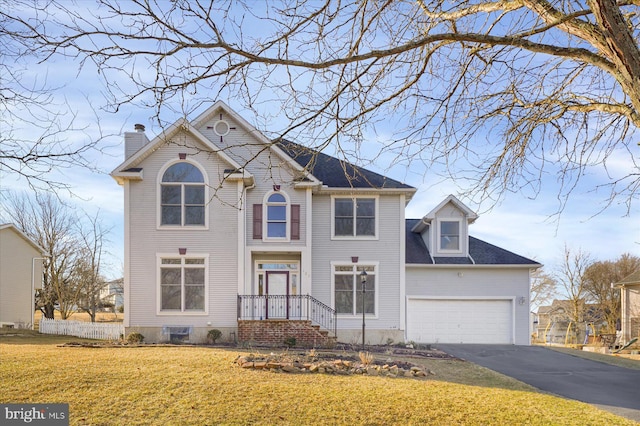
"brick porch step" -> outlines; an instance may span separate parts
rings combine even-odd
[[[290,338],[295,338],[295,347],[323,348],[329,348],[334,347],[337,341],[334,336],[330,336],[328,331],[323,329],[307,320],[289,320],[272,319],[268,320],[238,320],[238,338],[241,343],[247,343],[251,344],[275,347],[280,347],[286,345],[285,341],[291,342]]]

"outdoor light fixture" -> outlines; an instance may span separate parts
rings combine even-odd
[[[366,286],[367,274],[365,270],[363,268],[363,270],[360,274],[362,286],[362,348],[364,352],[365,346],[365,298]]]
[[[526,299],[523,295],[521,298],[520,296],[519,303],[520,305],[524,305],[526,301]]]

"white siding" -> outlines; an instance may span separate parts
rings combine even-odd
[[[255,187],[247,190],[246,203],[247,212],[246,219],[246,245],[251,246],[273,246],[274,242],[265,242],[253,239],[253,204],[263,204],[264,195],[273,190],[273,185],[279,185],[281,191],[286,193],[291,203],[301,205],[300,240],[290,241],[288,245],[301,247],[305,245],[306,214],[305,195],[305,189],[294,189],[294,180],[297,175],[287,160],[279,157],[256,138],[254,129],[247,129],[224,113],[222,118],[229,123],[234,130],[222,138],[216,135],[212,129],[215,123],[220,117],[219,113],[214,113],[211,119],[202,123],[198,131],[211,140],[227,154],[254,176]]]
[[[406,290],[407,298],[416,297],[431,297],[470,298],[487,299],[493,297],[497,299],[514,299],[514,326],[515,344],[526,345],[530,343],[528,299],[529,299],[529,270],[524,268],[495,267],[495,268],[479,266],[473,267],[424,267],[408,266],[406,273]],[[523,296],[527,303],[522,304],[518,303]]]
[[[170,325],[189,325],[204,327],[210,322],[213,327],[227,327],[236,325],[236,305],[237,287],[238,201],[237,186],[235,182],[228,182],[218,188],[223,171],[230,166],[221,161],[218,156],[185,147],[194,144],[192,137],[182,134],[172,139],[174,143],[162,146],[140,164],[143,169],[144,181],[133,181],[128,185],[129,213],[128,234],[130,246],[128,296],[127,324],[132,327],[144,327]],[[207,230],[165,230],[157,228],[158,200],[158,173],[167,162],[178,158],[178,154],[184,152],[206,169],[210,186],[209,225]],[[208,315],[175,316],[157,315],[158,272],[156,258],[157,253],[178,253],[178,248],[187,248],[187,254],[200,253],[209,253],[209,286]]]
[[[640,337],[640,328],[638,322],[640,322],[640,285],[627,285],[621,289],[621,301],[622,305],[621,322],[623,339],[625,343],[636,337]]]
[[[257,137],[254,129],[249,129],[223,112],[222,117],[234,129],[221,139],[212,129],[214,125],[220,118],[220,111],[212,114],[210,119],[203,121],[199,126],[199,131],[205,136],[209,138],[228,155],[254,177],[254,184],[252,188],[247,189],[243,208],[244,244],[245,249],[239,260],[245,278],[237,286],[237,292],[241,294],[252,294],[255,290],[254,260],[260,258],[301,260],[300,291],[306,295],[311,286],[311,275],[305,266],[309,263],[310,251],[307,239],[307,190],[294,188],[295,178],[298,174],[286,158],[281,158]],[[284,241],[265,241],[253,238],[253,204],[264,204],[265,195],[274,191],[274,185],[279,185],[279,191],[285,193],[289,201],[289,205],[300,205],[300,216],[299,239]],[[273,253],[265,258],[264,253]],[[261,253],[255,256],[255,252]]]
[[[376,273],[377,287],[377,307],[376,318],[366,318],[367,330],[397,330],[401,327],[400,312],[400,302],[401,270],[404,266],[403,252],[400,248],[403,243],[402,238],[403,233],[401,228],[404,224],[399,216],[399,206],[404,207],[403,197],[396,195],[380,195],[378,205],[378,240],[331,240],[331,199],[330,195],[313,195],[313,296],[332,308],[332,273],[331,262],[351,262],[351,256],[359,256],[359,263],[378,262],[378,269]],[[362,317],[338,317],[338,328],[356,330],[362,327]]]
[[[451,202],[447,202],[441,209],[436,212],[435,217],[432,221],[430,226],[425,231],[422,236],[425,243],[433,256],[458,257],[464,257],[468,256],[468,226],[467,219],[463,212],[456,205]],[[460,247],[461,253],[453,253],[447,252],[439,253],[438,250],[439,226],[439,220],[445,220],[448,219],[456,219],[461,221],[460,234]]]
[[[0,229],[0,322],[12,323],[24,326],[31,325],[33,312],[32,279],[41,281],[42,274],[41,261],[37,259],[35,263],[36,267],[32,278],[33,259],[43,257],[40,253],[11,227]]]

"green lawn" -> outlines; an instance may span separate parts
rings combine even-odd
[[[413,360],[437,373],[426,380],[358,376],[298,375],[241,369],[233,363],[241,351],[202,347],[77,348],[56,346],[63,341],[77,340],[69,337],[38,336],[24,337],[0,336],[0,403],[69,403],[71,425],[90,425],[159,424],[164,425],[251,424],[368,424],[373,425],[404,424],[464,424],[501,425],[505,424],[562,425],[631,425],[635,423],[585,404],[539,393],[524,384],[462,361],[444,360]]]

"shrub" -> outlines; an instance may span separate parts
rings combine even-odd
[[[141,333],[137,332],[131,332],[127,337],[127,342],[132,344],[141,343],[143,342],[144,338],[144,337]]]
[[[294,337],[288,337],[284,340],[284,344],[289,348],[291,348],[295,346],[296,344],[296,338]]]
[[[368,352],[359,352],[359,357],[361,361],[361,362],[364,366],[368,366],[374,363],[374,356],[372,353]]]
[[[122,305],[120,306],[118,306],[117,311],[119,313],[124,313],[124,306]]]
[[[207,339],[210,343],[215,344],[216,340],[217,340],[222,336],[222,332],[220,330],[216,329],[212,329],[208,331],[207,335]]]

